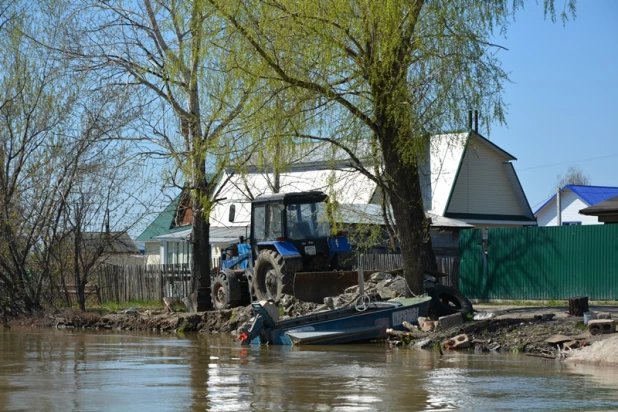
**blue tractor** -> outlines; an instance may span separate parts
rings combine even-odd
[[[353,252],[345,234],[332,235],[327,206],[328,196],[319,190],[310,192],[284,193],[258,197],[251,202],[251,227],[249,245],[240,246],[238,255],[231,263],[237,264],[243,261],[254,262],[246,270],[234,269],[223,263],[223,268],[212,284],[213,303],[216,310],[247,303],[253,299],[278,301],[284,294],[292,295],[303,301],[322,302],[324,297],[340,294],[348,287],[357,284],[359,274],[351,269],[355,264]]]

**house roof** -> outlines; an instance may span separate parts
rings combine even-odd
[[[618,214],[618,195],[607,200],[598,203],[594,205],[580,210],[579,213],[585,215],[596,216],[606,214]]]
[[[382,209],[381,205],[371,204],[341,204],[339,210],[340,218],[344,224],[371,224],[382,225],[384,224],[384,220],[382,216]],[[445,217],[430,213],[426,213],[426,217],[431,218],[431,227],[468,228],[474,227],[462,221]]]
[[[344,224],[375,224],[380,225],[384,224],[381,207],[380,205],[370,204],[341,204],[339,210],[339,217]],[[248,239],[250,226],[210,226],[210,244],[227,244],[237,242],[241,235]],[[468,228],[473,226],[458,220],[427,213],[427,217],[431,218],[432,222],[430,226],[444,228]],[[185,227],[182,230],[157,236],[152,240],[181,241],[188,240],[191,234],[191,226]]]
[[[333,148],[331,144],[326,142],[304,141],[295,144],[284,146],[282,156],[285,156],[287,164],[280,172],[284,173],[308,171],[347,168],[353,163],[348,152],[338,147]],[[256,152],[243,167],[249,173],[254,173],[259,172],[263,173],[272,172],[273,168],[268,165],[264,165],[264,159]],[[370,145],[365,141],[361,140],[353,146],[349,148],[355,155],[359,159],[365,164],[369,164],[373,161],[370,155],[372,151]],[[235,172],[235,168],[231,167],[226,170],[229,173]]]
[[[174,225],[178,206],[181,200],[183,192],[181,191],[167,206],[163,211],[159,213],[153,221],[136,239],[136,241],[154,241],[156,236],[183,231],[191,228],[191,225],[177,226]],[[219,184],[220,176],[217,181],[213,182],[215,175],[211,173],[206,175],[206,180],[212,184]]]
[[[430,212],[438,215],[467,221],[468,223],[513,224],[529,225],[537,224],[512,162],[516,158],[478,133],[472,131],[465,133],[456,133],[433,136],[431,140],[430,157],[430,187],[424,187],[430,191]],[[478,199],[487,199],[494,196],[501,196],[501,206],[497,209]],[[494,187],[478,184],[478,179],[491,175]],[[477,203],[469,203],[466,199],[472,195]],[[480,172],[471,172],[471,170],[480,170]],[[496,192],[496,184],[500,191]],[[484,165],[479,169],[480,162]]]
[[[109,233],[101,232],[83,232],[79,234],[85,248],[95,251],[98,250],[105,254],[141,254],[134,242],[126,232],[113,232]]]
[[[279,179],[281,196],[295,192],[322,191],[330,195],[335,195],[330,200],[335,200],[341,204],[364,203],[369,203],[377,185],[366,176],[352,169],[324,169],[280,173]],[[223,200],[216,204],[210,215],[210,221],[212,225],[221,226],[245,226],[250,223],[251,201],[249,194],[254,198],[264,195],[271,196],[273,191],[269,184],[274,178],[273,173],[248,173],[244,175],[237,174],[232,175],[217,196]],[[229,211],[232,204],[235,204],[235,217],[234,222],[229,222]]]
[[[568,189],[575,193],[580,199],[590,206],[592,206],[616,196],[618,196],[618,187],[602,186],[569,185],[565,185],[561,190]],[[535,215],[556,198],[555,194],[535,211]]]
[[[214,226],[210,226],[209,235],[210,244],[229,244],[238,242],[240,235],[248,239],[249,233],[249,228],[244,226],[218,227]],[[192,228],[191,226],[187,227],[185,226],[182,231],[178,231],[174,233],[170,233],[154,237],[156,240],[179,241],[188,240],[191,234]]]
[[[176,198],[172,200],[168,206],[160,213],[157,216],[153,221],[136,239],[138,241],[154,241],[156,236],[183,231],[191,227],[189,226],[173,227],[174,220],[176,215],[176,210],[180,201],[181,195],[179,194]]]

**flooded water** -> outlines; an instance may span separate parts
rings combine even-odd
[[[390,349],[380,344],[298,348],[284,347],[241,347],[227,336],[192,335],[177,336],[60,330],[16,330],[0,331],[0,411],[183,411],[187,410],[242,411],[261,410],[288,411],[394,411],[433,410],[618,410],[618,376],[612,368],[576,367],[519,355],[503,355],[448,353],[443,356],[433,352],[405,349]]]

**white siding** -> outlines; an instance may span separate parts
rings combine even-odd
[[[489,145],[472,139],[467,148],[448,209],[448,213],[465,213],[501,215],[527,215],[529,210],[524,210],[514,191],[512,184],[503,164],[507,159]]]
[[[579,210],[590,206],[578,197],[575,193],[568,189],[565,189],[561,194],[561,198],[562,222],[581,222],[582,225],[599,224],[598,219],[596,216],[579,215]],[[557,226],[557,211],[556,198],[554,197],[544,208],[537,213],[537,221],[539,226]]]
[[[155,264],[161,264],[160,253],[160,242],[145,242],[145,251],[144,262],[146,265]]]

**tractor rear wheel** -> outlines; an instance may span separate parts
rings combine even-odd
[[[242,293],[239,281],[236,274],[230,270],[222,270],[213,280],[211,286],[211,292],[213,305],[215,310],[222,310],[237,306],[241,303],[241,299]]]
[[[263,250],[257,257],[254,268],[253,283],[255,294],[258,300],[272,300],[276,301],[280,300],[283,294],[293,294],[294,271],[286,268],[286,263],[283,257],[275,251],[269,250]]]

